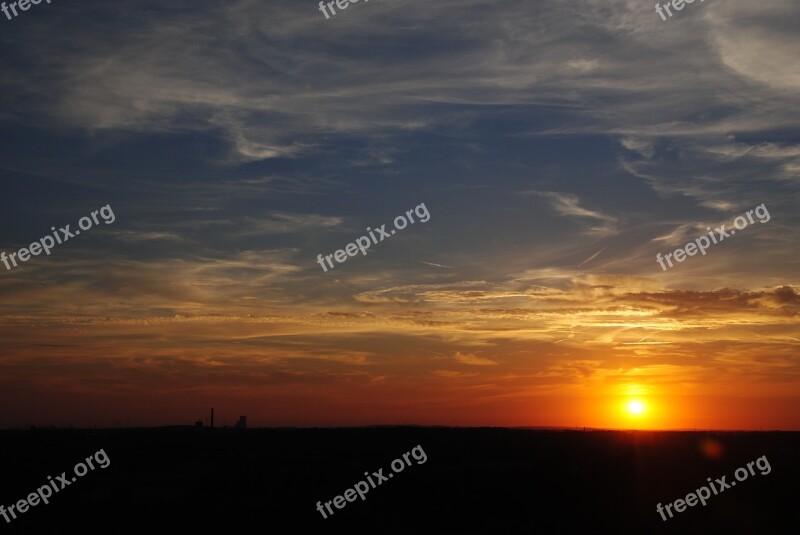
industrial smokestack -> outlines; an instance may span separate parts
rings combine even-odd
[[[210,427],[213,428],[214,426],[214,408],[211,408],[211,414],[210,423]]]

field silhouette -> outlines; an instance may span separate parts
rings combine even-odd
[[[176,428],[88,430],[0,430],[0,449],[5,460],[0,502],[8,507],[46,483],[47,475],[56,477],[99,449],[104,449],[112,463],[104,470],[94,470],[51,498],[50,504],[33,507],[4,527],[8,533],[57,533],[69,525],[89,533],[122,533],[165,526],[202,532],[255,527],[267,533],[384,533],[389,534],[456,533],[793,533],[798,521],[796,490],[800,436],[797,432],[653,432],[546,430],[487,428],[374,427],[338,429],[244,429]],[[720,494],[665,521],[656,512],[656,503],[670,503],[723,474],[732,481],[735,469],[766,455],[773,470],[767,475],[757,474]],[[424,464],[413,463],[394,477],[323,520],[315,502],[332,500],[381,467],[387,475],[391,461],[419,444],[428,457]]]

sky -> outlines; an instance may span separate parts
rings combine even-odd
[[[800,429],[800,290],[798,250],[800,185],[800,4],[792,0],[694,2],[664,21],[649,2],[626,0],[477,1],[376,0],[352,4],[326,19],[313,1],[52,1],[1,20],[0,249],[8,255],[107,206],[97,225],[10,269],[0,264],[0,427],[191,425],[215,407],[219,426],[247,415],[249,426],[455,425],[460,426],[580,426],[606,428]],[[664,270],[655,255],[666,255],[763,204],[751,225]],[[369,232],[416,208],[415,222],[342,262],[317,263]],[[631,400],[643,403],[641,415],[625,410]]]

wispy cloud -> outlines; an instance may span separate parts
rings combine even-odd
[[[454,356],[455,360],[464,364],[475,366],[490,366],[497,365],[498,363],[490,359],[479,357],[473,354],[469,353],[464,354],[460,352],[456,352]]]
[[[564,193],[540,191],[529,191],[525,194],[531,194],[540,196],[545,198],[549,201],[552,208],[559,214],[567,217],[589,219],[597,221],[601,225],[590,227],[587,231],[589,234],[601,236],[610,236],[617,232],[616,227],[617,219],[599,212],[582,207],[578,198],[574,195]]]

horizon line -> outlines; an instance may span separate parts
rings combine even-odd
[[[200,426],[189,424],[169,424],[153,426],[137,426],[133,425],[119,426],[93,426],[89,427],[69,426],[33,426],[1,427],[0,431],[72,430],[121,430],[125,429],[136,430],[177,429],[234,429],[238,430],[289,429],[301,430],[308,429],[358,429],[381,428],[417,428],[440,429],[484,429],[553,430],[583,432],[594,431],[637,432],[800,432],[800,429],[736,429],[714,428],[671,428],[665,429],[594,427],[586,426],[504,426],[476,425],[472,426],[437,424],[428,425],[422,424],[379,424],[347,425],[275,426],[261,426],[242,429],[229,425],[211,427],[207,425]]]

